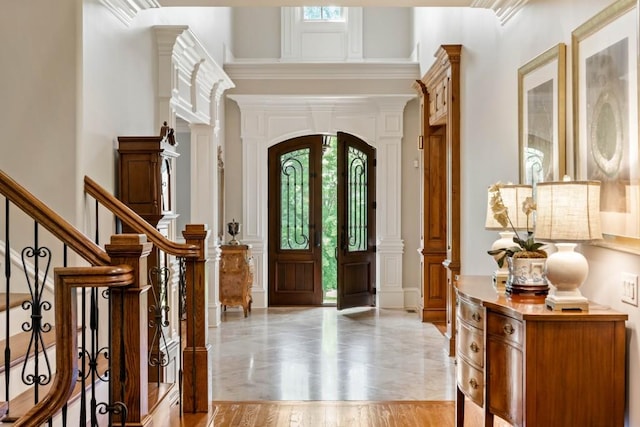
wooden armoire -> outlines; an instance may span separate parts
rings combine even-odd
[[[434,64],[414,86],[420,94],[421,114],[421,133],[418,144],[422,153],[421,214],[421,246],[422,278],[421,317],[424,322],[447,322],[445,350],[452,357],[455,352],[455,301],[454,282],[460,271],[460,67],[461,45],[443,45],[436,51]]]

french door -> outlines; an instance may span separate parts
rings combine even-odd
[[[269,148],[269,305],[321,305],[323,301],[322,278],[322,169],[323,135],[312,135],[289,140]],[[348,134],[337,133],[338,164],[338,247],[334,248],[338,263],[337,303],[338,309],[375,304],[375,150],[364,142]]]

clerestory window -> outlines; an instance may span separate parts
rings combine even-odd
[[[332,6],[326,7],[315,6],[313,7],[303,7],[303,19],[306,21],[312,21],[316,22],[321,21],[344,21],[345,19],[343,9],[345,8]]]

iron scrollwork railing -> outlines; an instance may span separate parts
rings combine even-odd
[[[149,282],[154,301],[154,304],[149,307],[150,320],[149,321],[149,326],[152,330],[152,337],[149,344],[149,353],[148,357],[150,367],[157,369],[157,382],[160,383],[162,378],[161,369],[169,365],[169,359],[167,356],[167,350],[168,346],[165,334],[165,330],[170,324],[168,318],[169,307],[167,297],[167,291],[170,274],[168,267],[152,267],[149,272]]]
[[[26,311],[30,311],[30,322],[22,323],[22,331],[31,333],[30,339],[22,370],[22,382],[28,386],[33,386],[34,394],[34,405],[40,401],[40,388],[50,383],[52,375],[51,365],[44,341],[43,335],[52,331],[52,325],[48,322],[43,321],[43,312],[52,310],[52,303],[43,299],[44,287],[49,272],[51,261],[51,250],[46,247],[39,247],[39,233],[37,221],[34,225],[34,246],[23,248],[21,258],[26,282],[31,299],[23,302],[21,307]],[[46,264],[41,278],[40,272],[41,262]],[[33,266],[33,278],[29,273],[28,269],[29,265]],[[41,370],[41,361],[44,365]]]

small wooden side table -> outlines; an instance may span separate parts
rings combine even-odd
[[[222,245],[221,248],[219,298],[224,310],[226,311],[227,306],[242,306],[246,318],[251,310],[252,297],[251,292],[253,281],[253,265],[250,245],[239,245]]]

